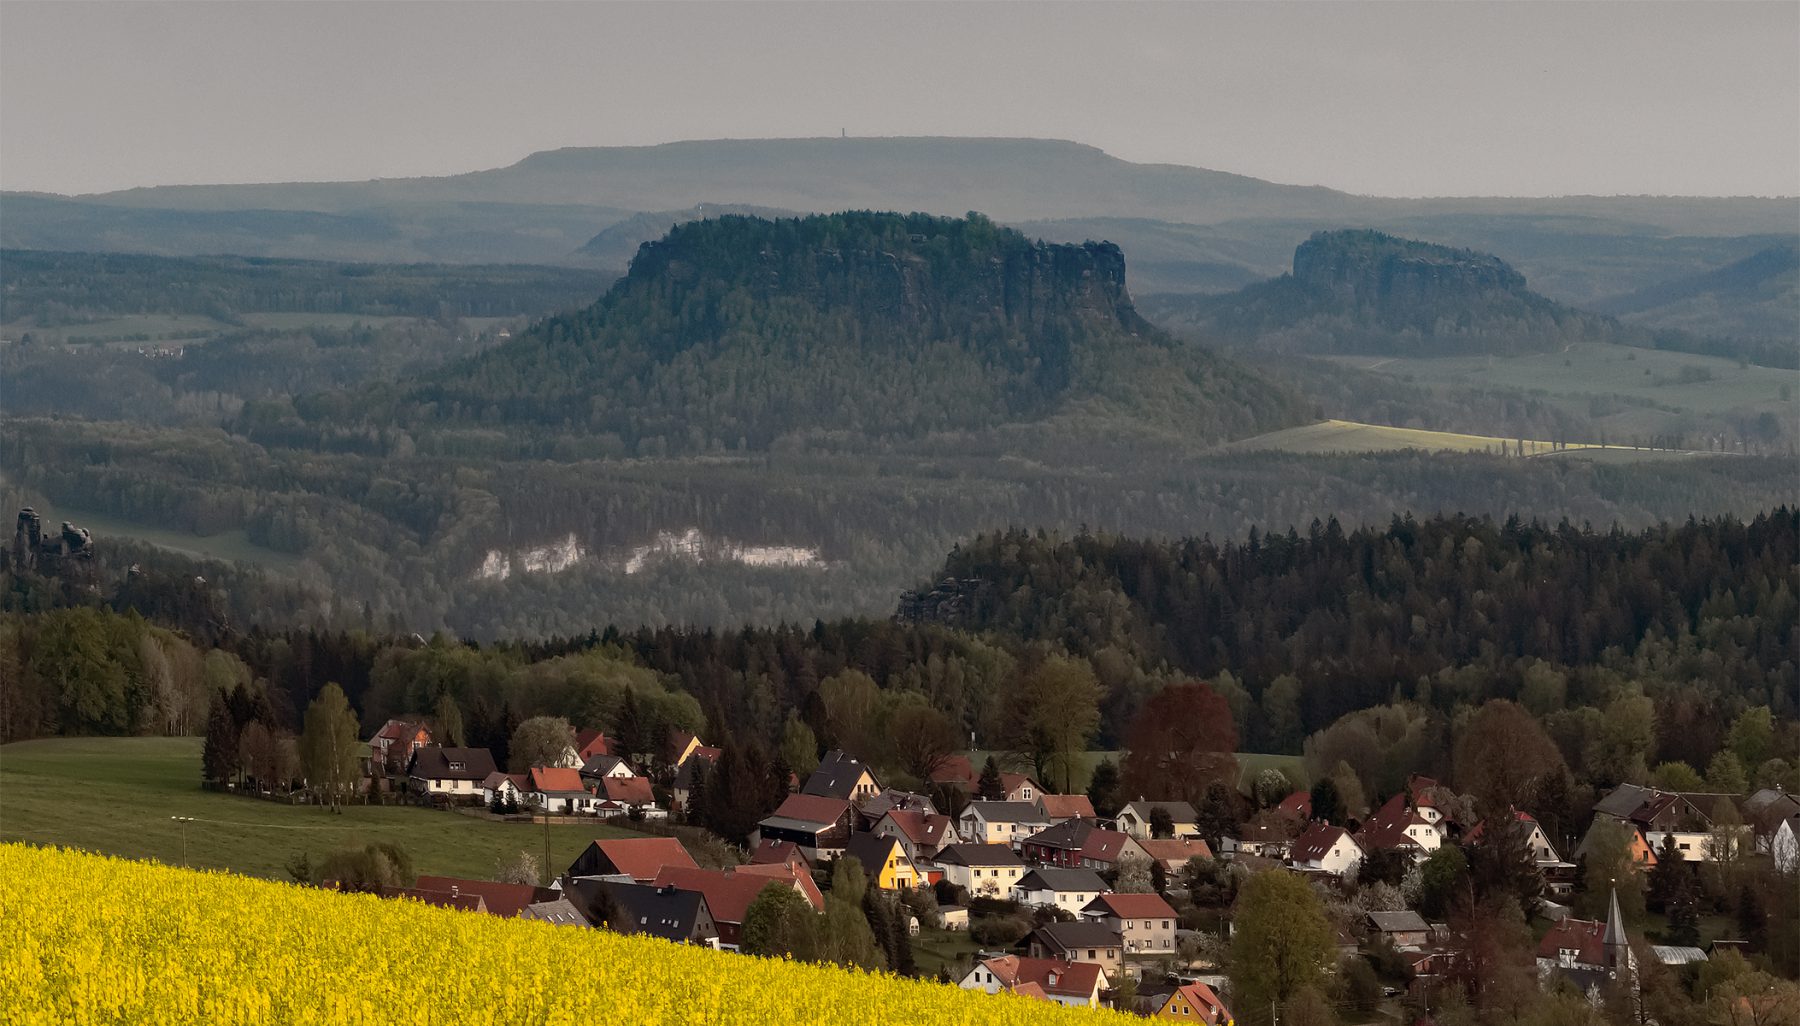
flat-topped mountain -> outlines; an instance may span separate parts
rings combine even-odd
[[[736,216],[679,224],[664,239],[643,245],[624,279],[586,311],[544,320],[500,347],[448,368],[402,395],[391,413],[407,423],[507,425],[609,438],[633,453],[754,450],[808,437],[918,438],[936,432],[977,430],[1075,413],[1205,440],[1233,437],[1297,418],[1297,404],[1287,393],[1220,356],[1171,338],[1140,318],[1124,288],[1124,256],[1111,244],[1055,245],[1037,242],[979,216],[952,220],[918,214],[850,213],[775,220]],[[323,419],[355,412],[327,402]]]
[[[1220,297],[1161,297],[1150,306],[1159,322],[1194,330],[1219,343],[1278,351],[1324,353],[1378,353],[1413,356],[1522,353],[1556,349],[1573,342],[1628,342],[1646,334],[1607,317],[1565,306],[1529,290],[1525,278],[1499,257],[1362,230],[1318,232],[1295,250],[1292,272]]]

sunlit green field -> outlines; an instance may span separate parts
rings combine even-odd
[[[339,815],[308,805],[293,806],[200,789],[200,738],[72,738],[26,741],[0,746],[0,840],[71,846],[127,857],[183,863],[183,827],[169,817],[187,816],[185,860],[189,865],[285,879],[284,864],[297,853],[305,852],[315,861],[338,847],[381,841],[396,843],[411,854],[418,872],[485,879],[493,877],[496,861],[525,849],[542,859],[546,831],[542,825],[494,822],[445,811],[403,806],[349,806]],[[551,826],[551,870],[564,869],[593,838],[633,836],[622,829],[596,824]]]

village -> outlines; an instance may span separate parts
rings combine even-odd
[[[1231,977],[1229,953],[1237,932],[1252,929],[1311,933],[1324,973],[1334,978],[1340,1020],[1429,1022],[1441,987],[1492,967],[1491,937],[1522,925],[1487,922],[1453,890],[1473,872],[1500,875],[1532,912],[1533,975],[1539,988],[1640,1007],[1647,974],[1693,972],[1713,958],[1741,958],[1746,939],[1717,938],[1703,946],[1692,923],[1698,868],[1761,859],[1784,875],[1800,866],[1800,800],[1778,788],[1739,795],[1675,791],[1625,784],[1600,797],[1576,843],[1551,836],[1529,809],[1513,808],[1490,825],[1466,796],[1418,774],[1360,818],[1349,814],[1330,782],[1280,791],[1268,770],[1227,802],[1123,801],[1051,792],[1029,774],[954,754],[938,760],[921,792],[886,786],[871,766],[843,750],[828,751],[805,777],[792,773],[774,811],[755,825],[747,850],[724,844],[688,822],[722,755],[689,732],[671,731],[662,751],[631,753],[599,730],[574,731],[561,755],[517,773],[501,772],[487,748],[443,747],[423,716],[389,719],[370,739],[364,788],[462,812],[541,823],[586,817],[643,835],[596,839],[567,867],[543,866],[535,882],[424,877],[384,895],[479,913],[651,936],[728,951],[802,955],[792,917],[827,914],[827,895],[852,899],[892,969],[969,989],[1225,1026],[1236,1023],[1231,1006],[1257,989]],[[1244,922],[1244,895],[1266,878],[1305,892],[1301,921]],[[1619,894],[1642,913],[1645,891],[1685,936],[1652,938],[1628,925]]]

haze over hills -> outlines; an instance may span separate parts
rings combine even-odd
[[[1160,322],[1185,326],[1214,342],[1282,352],[1438,356],[1479,354],[1506,355],[1557,349],[1575,342],[1647,343],[1648,332],[1626,328],[1613,319],[1563,306],[1528,289],[1523,275],[1495,256],[1399,238],[1374,231],[1318,232],[1294,251],[1292,272],[1221,297],[1165,296],[1150,305]]]
[[[215,253],[384,261],[599,263],[621,272],[628,253],[583,251],[598,234],[639,214],[717,204],[801,212],[879,209],[958,215],[974,210],[1055,241],[1112,240],[1131,253],[1146,247],[1137,291],[1225,291],[1279,270],[1293,246],[1321,227],[1369,227],[1502,253],[1555,297],[1572,302],[1629,292],[1692,271],[1696,258],[1721,265],[1797,233],[1792,201],[1754,198],[1607,197],[1401,199],[1357,196],[1322,187],[1283,185],[1205,168],[1131,163],[1079,143],[1035,139],[812,139],[694,141],[646,147],[573,148],[535,153],[508,167],[444,177],[329,183],[169,186],[69,198],[5,193],[0,246],[67,250],[115,250],[180,255]],[[1731,241],[1746,234],[1766,236],[1758,245]]]
[[[1773,245],[1723,267],[1681,277],[1600,302],[1594,308],[1632,322],[1659,327],[1678,328],[1704,335],[1760,338],[1791,346],[1800,335],[1800,248],[1790,241]]]

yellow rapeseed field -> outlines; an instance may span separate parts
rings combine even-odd
[[[1003,1026],[1126,1021],[1115,1013],[1065,1008],[1009,995],[987,996],[938,984],[705,950],[656,940],[436,908],[414,902],[336,893],[220,873],[192,871],[77,852],[0,844],[0,1024],[363,1024],[382,1026],[507,1023],[579,1026],[703,1024]]]

